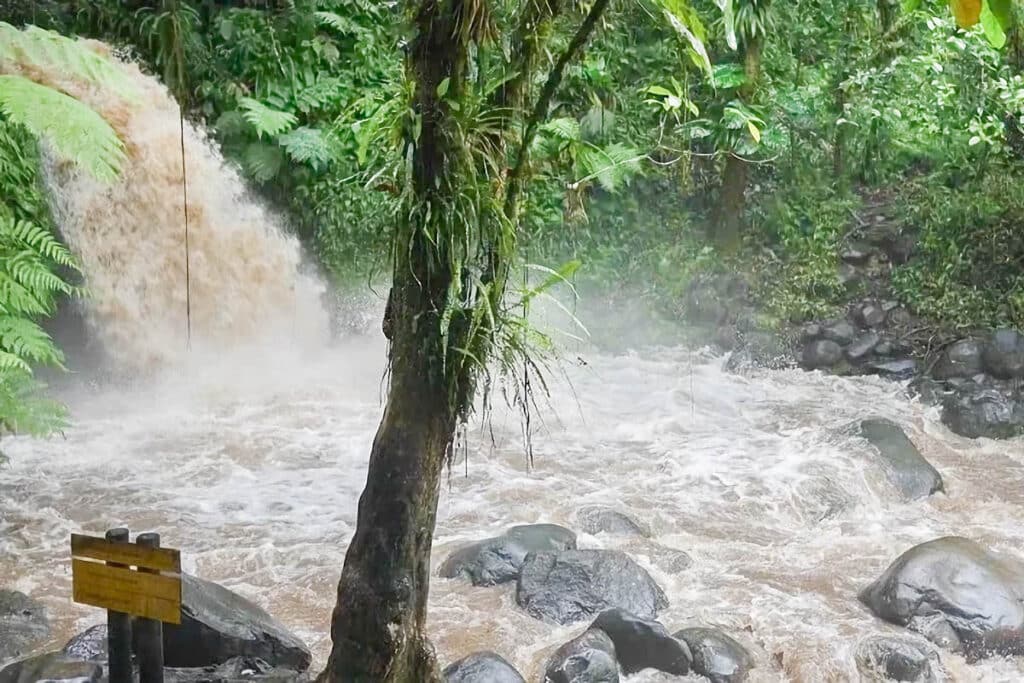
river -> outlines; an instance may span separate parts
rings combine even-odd
[[[434,552],[435,568],[453,548],[518,523],[552,522],[574,527],[574,511],[593,502],[618,507],[653,527],[651,539],[580,535],[580,547],[623,548],[665,588],[672,605],[659,617],[671,630],[696,623],[721,626],[751,649],[757,660],[753,681],[858,681],[853,653],[861,637],[903,631],[875,619],[854,596],[912,544],[949,534],[966,535],[997,551],[1019,552],[1024,540],[1024,448],[1020,442],[969,441],[942,427],[935,411],[908,400],[901,386],[871,378],[840,378],[798,371],[724,372],[722,359],[676,347],[612,353],[586,349],[565,358],[565,378],[553,377],[551,399],[533,417],[534,467],[527,466],[519,420],[513,411],[496,409],[487,425],[473,424],[468,433],[468,460],[460,455],[443,486]],[[231,587],[267,609],[311,644],[318,667],[329,650],[328,626],[334,591],[355,516],[383,391],[383,338],[357,336],[331,348],[263,351],[193,359],[159,381],[107,388],[84,385],[67,395],[75,421],[63,436],[48,440],[4,439],[9,462],[0,472],[0,584],[43,599],[55,624],[54,645],[103,617],[100,611],[70,603],[69,534],[120,525],[161,532],[164,544],[182,549],[186,570]],[[484,647],[496,650],[535,681],[549,652],[579,632],[580,626],[556,627],[536,621],[514,606],[514,586],[475,588],[460,580],[433,579],[428,627],[443,663]],[[843,432],[850,420],[877,414],[898,421],[945,479],[948,492],[911,504],[899,502],[867,446]],[[996,659],[973,665],[945,652],[941,658],[953,681],[1018,681],[1024,679],[1024,660]],[[672,563],[682,549],[693,564],[682,571]],[[630,681],[670,680],[645,671]]]

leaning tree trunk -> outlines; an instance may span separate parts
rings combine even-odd
[[[357,528],[347,552],[332,619],[332,651],[320,681],[334,683],[428,683],[439,679],[436,660],[424,631],[429,583],[430,555],[441,476],[465,397],[471,394],[471,377],[450,377],[444,362],[447,342],[441,320],[452,280],[451,255],[444,251],[447,240],[432,241],[428,236],[453,229],[450,222],[456,220],[446,209],[463,188],[459,185],[457,160],[465,156],[449,126],[450,103],[461,95],[465,86],[468,46],[476,37],[474,0],[421,0],[413,20],[416,33],[406,57],[408,77],[415,85],[411,105],[420,120],[418,135],[409,130],[407,144],[413,147],[411,193],[397,229],[392,288],[385,327],[391,336],[389,393],[386,408],[372,447],[366,486],[359,502]]]

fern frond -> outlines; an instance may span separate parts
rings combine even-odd
[[[15,354],[6,351],[0,350],[0,372],[21,371],[19,372],[31,373],[31,368],[22,358]]]
[[[60,266],[79,270],[77,263],[69,250],[59,241],[52,234],[48,229],[23,220],[24,221],[0,221],[0,240],[9,241],[35,251],[42,257]]]
[[[10,121],[26,128],[34,135],[46,139],[54,148],[58,154],[79,164],[98,180],[109,182],[115,180],[125,156],[123,145],[114,130],[100,115],[74,98],[20,76],[4,75],[0,77],[0,110]]]
[[[244,97],[239,99],[239,104],[245,118],[256,130],[259,140],[265,135],[274,136],[282,134],[290,130],[298,121],[292,113],[273,109],[254,99]]]
[[[329,26],[341,33],[349,35],[356,35],[367,32],[367,30],[350,19],[329,11],[318,11],[313,14],[317,21],[322,24]]]
[[[275,177],[280,170],[284,160],[281,147],[271,144],[259,142],[254,142],[246,147],[243,158],[244,168],[257,182],[266,182]]]
[[[320,129],[303,126],[279,137],[278,142],[292,159],[297,162],[310,164],[313,168],[318,170],[326,165],[332,160],[333,154],[328,141]]]
[[[641,171],[640,162],[643,157],[637,150],[621,144],[616,143],[603,148],[588,144],[580,146],[576,153],[577,170],[585,176],[579,182],[595,179],[602,188],[609,192],[615,192],[624,184]]]
[[[542,133],[548,134],[564,141],[576,141],[581,139],[581,129],[580,124],[576,119],[564,117],[551,120],[541,126],[540,131]]]
[[[15,279],[4,268],[0,270],[0,314],[11,315],[32,316],[47,315],[51,313],[53,307],[50,302],[24,286]]]
[[[40,397],[45,386],[33,379],[32,374],[16,364],[8,369],[0,369],[0,425],[9,432],[29,434],[35,436],[46,436],[66,426],[66,409],[62,404]],[[0,452],[0,463],[4,457]]]
[[[19,358],[26,367],[29,362],[57,366],[62,366],[64,359],[63,355],[54,343],[51,337],[36,323],[29,319],[12,316],[0,316],[0,352],[9,353]]]

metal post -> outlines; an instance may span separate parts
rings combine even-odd
[[[164,660],[162,630],[162,623],[157,620],[138,618],[136,622],[136,643],[140,683],[164,683]],[[160,538],[158,533],[143,533],[136,536],[136,541],[138,545],[154,548],[160,547]],[[139,568],[139,572],[159,573],[155,571]]]
[[[107,609],[108,683],[133,683],[132,653],[132,631],[131,616],[128,614]],[[119,543],[129,543],[129,530],[125,528],[115,528],[107,531],[105,535],[106,540]],[[108,562],[109,566],[124,567],[123,564]]]

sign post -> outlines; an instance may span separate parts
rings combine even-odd
[[[129,530],[120,528],[109,530],[104,538],[73,534],[71,540],[74,602],[108,609],[108,651],[110,683],[132,683],[131,648],[133,639],[131,617],[136,617],[135,636],[141,683],[163,683],[163,661],[162,622],[181,624],[181,566],[179,550],[159,547],[159,534],[138,534],[135,545],[129,542]]]

